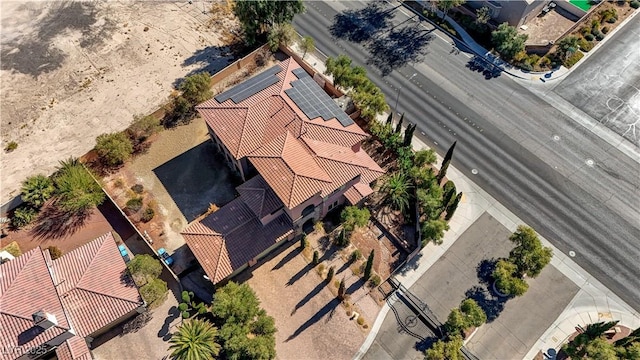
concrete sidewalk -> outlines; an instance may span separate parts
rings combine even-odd
[[[577,294],[553,324],[536,343],[524,358],[531,359],[540,351],[544,353],[551,348],[558,349],[575,330],[571,331],[577,325],[584,325],[599,321],[620,320],[620,324],[634,329],[640,326],[640,313],[633,309],[573,261],[570,256],[565,255],[544,238],[540,237],[544,245],[552,248],[554,254],[551,264],[580,288]],[[429,243],[412,263],[406,264],[407,268],[414,269],[396,277],[406,288],[410,288],[453,244],[483,213],[487,212],[512,232],[525,223],[453,166],[448,168],[447,177],[455,183],[457,190],[463,192],[463,196],[454,216],[449,223],[451,229],[445,233],[443,244],[439,246]],[[360,360],[372,344],[390,308],[386,303],[378,315],[367,338],[354,358]],[[320,71],[324,71],[324,57],[308,53],[304,59]],[[412,144],[417,151],[429,147],[417,135]],[[387,114],[378,116],[378,121],[385,121]],[[301,51],[294,46],[294,51],[301,55]],[[438,162],[442,163],[442,158],[438,155]],[[471,173],[478,172],[474,168]]]

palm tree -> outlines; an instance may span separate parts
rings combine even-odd
[[[214,359],[220,352],[221,346],[215,341],[218,333],[217,328],[207,321],[198,319],[193,319],[183,323],[175,334],[174,333],[169,341],[171,344],[169,348],[172,352],[171,355],[174,359],[181,360],[197,360]]]
[[[403,173],[397,172],[387,178],[387,181],[383,184],[382,189],[387,195],[387,199],[392,207],[397,210],[403,212],[408,208],[410,196],[409,190],[411,186],[408,180]]]
[[[41,207],[55,192],[55,188],[52,180],[44,175],[40,174],[27,178],[22,184],[22,199],[26,202],[37,208]]]

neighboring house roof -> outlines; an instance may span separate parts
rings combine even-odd
[[[78,334],[84,337],[89,335],[136,309],[143,303],[137,288],[127,273],[126,265],[118,249],[112,233],[108,233],[52,261],[52,276],[58,285],[56,288],[65,308],[71,317],[75,328]]]
[[[58,347],[59,359],[89,359],[90,355],[84,338],[108,325],[142,305],[138,290],[126,272],[126,267],[111,233],[108,233],[70,252],[55,260],[51,260],[49,251],[37,248],[0,266],[0,346],[8,350],[21,345],[25,350],[40,345],[72,329],[70,335],[77,334]],[[46,313],[54,315],[58,324],[44,331],[34,325],[33,314],[41,310]],[[13,359],[15,355],[2,352],[0,359]]]
[[[247,157],[285,206],[291,209],[317,194],[326,196],[360,175],[362,182],[371,182],[385,172],[357,145],[368,136],[358,125],[350,121],[344,125],[332,115],[310,119],[286,91],[292,89],[294,84],[304,78],[309,86],[317,86],[293,59],[289,58],[275,67],[256,75],[255,79],[271,79],[274,83],[251,96],[229,97],[222,94],[197,106],[198,111],[215,134],[236,159]],[[253,85],[250,79],[248,84],[242,83],[227,91],[226,94],[236,94]],[[312,101],[331,101],[323,91],[308,94]],[[321,100],[316,96],[327,97]],[[333,111],[341,111],[338,107]]]
[[[236,189],[245,203],[257,217],[261,219],[266,216],[283,207],[282,203],[278,197],[264,179],[261,175],[257,175],[243,184],[239,185]]]
[[[212,282],[216,283],[228,276],[273,245],[285,238],[293,231],[293,227],[287,215],[283,213],[274,220],[263,226],[259,219],[240,196],[200,221],[190,224],[181,234]]]
[[[22,353],[26,353],[28,349],[38,346],[68,331],[71,327],[55,288],[54,282],[50,275],[43,253],[40,248],[36,248],[14,259],[0,265],[0,347],[8,350],[0,352],[0,359],[13,359],[21,355],[18,347],[22,348]],[[58,325],[45,330],[34,325],[33,314],[39,310],[54,315]]]

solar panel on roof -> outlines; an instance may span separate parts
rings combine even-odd
[[[301,69],[294,69],[292,72],[300,79],[291,83],[292,88],[285,90],[285,92],[305,114],[309,119],[313,119],[319,117],[326,121],[335,118],[345,127],[353,124],[353,120],[339,107],[309,75],[295,70],[305,70]]]
[[[222,93],[216,96],[215,100],[221,103],[231,98],[237,105],[237,103],[278,82],[279,79],[276,75],[283,69],[278,65],[276,65],[245,81]]]
[[[298,77],[298,79],[302,78],[302,76],[308,76],[308,73],[302,68],[297,68],[293,70],[292,69],[292,73]]]

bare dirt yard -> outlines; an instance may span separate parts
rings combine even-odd
[[[220,18],[221,10],[213,14],[202,12],[213,5],[209,2],[77,2],[67,1],[45,2],[15,2],[0,3],[0,55],[2,59],[0,67],[0,98],[2,149],[12,140],[18,144],[17,149],[2,155],[0,203],[5,203],[18,194],[21,181],[36,173],[51,173],[59,161],[71,156],[80,157],[92,148],[98,135],[122,130],[130,124],[134,115],[151,113],[165,101],[177,83],[186,75],[203,70],[213,73],[224,67],[233,60],[233,55],[226,43],[235,24],[225,17]]]

